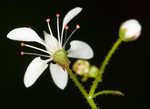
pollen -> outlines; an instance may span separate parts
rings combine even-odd
[[[22,51],[21,50],[20,55],[24,55],[24,52]]]
[[[80,29],[80,25],[76,25],[76,29]]]
[[[68,30],[69,28],[69,26],[67,24],[65,27],[65,30]]]
[[[59,15],[57,12],[56,17],[60,17],[60,13]]]
[[[50,18],[47,18],[46,21],[47,23],[50,22]]]
[[[23,47],[24,45],[24,43],[22,41],[20,45]]]

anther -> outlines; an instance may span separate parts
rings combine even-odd
[[[48,24],[50,22],[50,18],[47,18],[46,21]]]
[[[60,17],[60,14],[56,14],[56,17]]]
[[[67,24],[65,27],[65,30],[68,30],[69,28],[69,26]]]
[[[20,45],[23,47],[24,45],[24,43],[22,41]]]
[[[24,52],[22,51],[21,50],[20,55],[24,55]]]
[[[69,36],[65,42],[63,46],[63,49],[68,41],[77,30],[80,29],[80,25],[76,25],[76,27]]]
[[[76,29],[80,29],[80,25],[76,25]]]

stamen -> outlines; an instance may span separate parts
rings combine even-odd
[[[20,54],[23,55],[25,54],[28,55],[40,56],[50,58],[50,56],[46,55],[39,54],[35,53],[30,53],[21,51]]]
[[[49,30],[51,35],[53,36],[52,30],[51,29],[50,25],[49,21],[50,23],[50,18],[47,18],[46,21],[48,25]]]
[[[60,13],[59,15],[57,12],[56,17],[60,17]]]
[[[50,18],[47,18],[46,21],[48,24],[50,22]]]
[[[23,47],[24,45],[24,43],[22,41],[20,45]]]
[[[67,24],[65,27],[65,30],[68,30],[69,28],[69,26]]]
[[[64,49],[66,45],[69,40],[72,36],[80,27],[80,25],[76,25],[76,27],[69,36],[63,45],[63,47]]]
[[[65,27],[65,31],[64,40],[66,40],[67,35],[69,27],[68,25],[66,26]]]
[[[21,50],[20,55],[24,55],[24,52],[22,51]]]
[[[80,25],[76,25],[76,28],[79,29],[80,29]]]
[[[60,14],[56,14],[57,20],[57,26],[58,38],[59,43],[61,43],[60,39],[60,35],[59,26],[59,20]]]
[[[23,44],[24,46],[38,50],[49,54],[52,54],[52,51],[49,52],[40,48],[32,46],[27,44]]]

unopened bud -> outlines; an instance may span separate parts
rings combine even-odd
[[[87,75],[89,71],[90,63],[88,61],[84,60],[78,60],[74,63],[73,67],[73,71],[77,73],[75,74],[82,75]]]
[[[132,20],[128,20],[123,23],[120,28],[119,33],[119,37],[124,41],[130,41],[135,40],[140,36],[142,27],[141,27],[140,23],[136,20],[134,19],[130,19]]]
[[[96,66],[92,65],[90,68],[88,75],[88,76],[92,78],[96,78],[99,71],[99,70]],[[101,77],[100,76],[100,78],[101,78]]]

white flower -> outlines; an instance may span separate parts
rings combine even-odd
[[[51,73],[52,79],[53,79],[55,84],[61,89],[63,89],[66,87],[68,80],[68,74],[65,68],[65,65],[69,65],[69,61],[67,57],[87,59],[89,59],[93,57],[93,51],[90,46],[86,43],[81,41],[76,40],[71,42],[70,44],[71,46],[70,48],[66,53],[65,48],[66,44],[75,31],[81,26],[77,25],[76,28],[70,35],[67,39],[68,40],[63,41],[64,32],[65,28],[67,31],[68,27],[67,24],[76,16],[81,12],[82,8],[78,7],[76,7],[68,12],[64,18],[63,20],[61,34],[60,36],[59,27],[59,14],[56,14],[57,18],[57,26],[58,38],[56,39],[53,35],[49,22],[50,22],[50,19],[47,19],[48,26],[50,33],[51,34],[49,34],[45,32],[44,33],[45,40],[42,40],[35,31],[30,28],[25,27],[19,28],[17,28],[13,30],[8,33],[7,38],[14,40],[21,41],[32,42],[36,42],[42,44],[46,49],[46,50],[36,47],[32,46],[27,44],[21,43],[21,45],[41,51],[45,53],[47,53],[47,55],[37,54],[35,53],[21,52],[21,55],[25,54],[30,55],[34,55],[39,56],[33,59],[28,66],[24,76],[24,83],[26,87],[28,87],[32,86],[35,82],[48,66],[48,63],[53,60],[57,64],[51,63],[50,62],[49,68]],[[41,59],[40,56],[47,57],[49,59],[43,60]]]
[[[139,37],[141,33],[141,29],[142,29],[140,24],[137,20],[133,19],[129,19],[131,20],[128,20],[121,25],[120,30],[120,36],[124,41],[128,41],[135,40]]]

